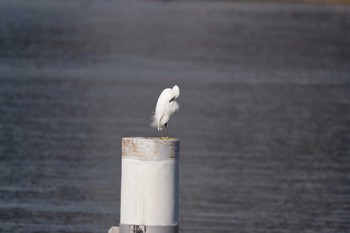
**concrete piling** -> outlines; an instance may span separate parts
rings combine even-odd
[[[120,220],[119,233],[134,233],[138,232],[157,233],[178,233],[178,200],[179,178],[179,140],[175,138],[167,138],[127,137],[122,139],[122,165],[121,188],[121,199]]]

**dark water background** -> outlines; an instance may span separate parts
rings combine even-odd
[[[158,136],[157,132],[148,126],[157,97],[163,88],[178,84],[181,89],[181,110],[170,123],[170,135],[181,138],[180,189],[180,229],[182,233],[203,232],[270,232],[350,232],[350,6],[340,5],[285,4],[271,3],[176,1],[43,1],[15,1],[5,0],[0,2],[0,232],[32,233],[37,232],[103,233],[119,222],[120,178],[120,142],[122,136]]]

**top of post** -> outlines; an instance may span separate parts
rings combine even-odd
[[[122,140],[122,158],[128,158],[142,160],[158,160],[175,159],[179,159],[179,142],[180,142],[178,138],[170,138],[148,137],[123,137]]]

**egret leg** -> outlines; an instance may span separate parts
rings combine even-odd
[[[166,138],[168,138],[168,130],[167,123],[165,124],[166,134]]]
[[[162,139],[168,139],[168,132],[167,123],[161,128],[162,134],[161,140]]]
[[[165,138],[164,126],[162,129],[162,138]]]

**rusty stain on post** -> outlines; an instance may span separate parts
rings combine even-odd
[[[122,157],[134,157],[140,159],[151,159],[149,158],[158,159],[167,159],[171,158],[174,159],[178,158],[179,154],[179,140],[176,138],[167,138],[167,139],[148,137],[126,137],[122,139]]]

